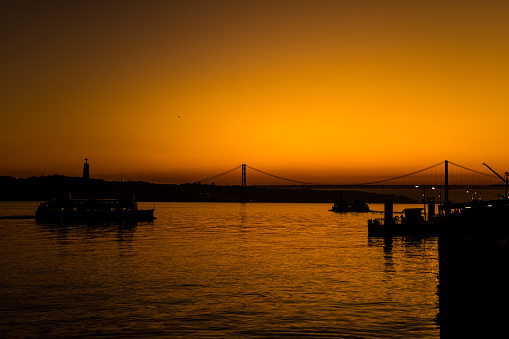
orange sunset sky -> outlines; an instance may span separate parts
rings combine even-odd
[[[91,177],[112,180],[124,179],[169,183],[190,182],[211,176],[244,163],[276,175],[310,182],[340,182],[347,177],[362,177],[369,180],[403,174],[447,160],[488,173],[483,161],[503,173],[509,169],[507,150],[509,103],[509,1],[297,1],[246,1],[92,1],[39,1],[7,0],[0,3],[0,109],[0,175],[22,177],[58,174],[80,177],[85,156],[90,159]]]

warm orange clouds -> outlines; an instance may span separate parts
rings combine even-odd
[[[509,26],[505,17],[509,5],[499,0],[474,4],[429,2],[419,4],[397,1],[363,1],[350,3],[333,1],[252,1],[113,2],[42,3],[4,5],[2,37],[5,42],[1,76],[0,174],[19,176],[59,173],[79,176],[83,157],[91,158],[91,173],[104,178],[124,177],[165,182],[192,181],[245,163],[284,176],[316,177],[376,172],[383,176],[414,170],[448,159],[480,170],[484,161],[509,170],[509,163],[505,158],[505,119],[508,111],[507,96]]]

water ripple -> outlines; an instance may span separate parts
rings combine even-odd
[[[152,337],[233,337],[258,338],[263,337],[368,338],[439,338],[439,329],[435,322],[437,311],[437,282],[438,264],[436,240],[367,238],[366,221],[372,214],[354,213],[337,214],[328,212],[329,204],[238,204],[156,203],[156,221],[134,225],[74,225],[60,226],[36,224],[33,220],[2,220],[0,239],[0,314],[0,333],[4,337],[117,337],[129,338]],[[15,207],[19,213],[27,213],[34,205],[19,203]],[[8,210],[0,213],[12,213],[14,207],[10,204]]]

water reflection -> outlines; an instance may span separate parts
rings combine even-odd
[[[438,273],[439,269],[438,258],[438,237],[429,238],[409,237],[368,237],[368,246],[379,250],[383,258],[384,283],[389,285],[387,299],[399,297],[408,298],[419,298],[420,294],[430,289],[437,291],[438,287]],[[433,320],[437,328],[439,328],[438,318],[439,306],[438,301],[436,298],[434,302],[436,310]]]
[[[384,267],[384,271],[386,279],[390,279],[391,276],[395,271],[393,256],[393,237],[368,237],[368,246],[373,247],[381,247],[383,250]]]
[[[437,338],[439,333],[434,323],[436,296],[436,244],[432,241],[412,241],[408,239],[367,239],[366,214],[336,214],[328,212],[329,204],[232,204],[160,203],[155,222],[132,225],[75,225],[57,226],[15,221],[0,229],[0,268],[9,273],[2,283],[7,287],[0,290],[2,321],[9,323],[8,330],[12,336],[23,337],[53,336],[58,337],[98,336],[121,337],[243,337],[382,337],[389,338],[416,337]]]
[[[438,238],[429,238],[425,239],[398,237],[368,237],[368,246],[379,249],[379,253],[383,256],[384,270],[384,284],[392,284],[404,270],[418,272],[436,277],[436,291],[438,298],[436,305],[437,312],[434,320],[442,338],[499,338],[506,337],[509,331],[507,324],[509,299],[509,253],[504,252],[504,246],[499,250],[493,249],[492,244],[484,244],[479,240],[463,240],[455,244],[441,245],[440,254],[438,248]],[[412,294],[411,289],[419,290],[419,286],[423,281],[414,281],[411,275],[407,274],[405,284],[407,288],[406,292],[398,291],[393,292]],[[386,297],[393,298],[394,294],[390,293]],[[439,261],[437,255],[441,255]]]
[[[113,235],[120,246],[132,242],[134,236],[139,223],[66,223],[68,224],[61,223],[57,224],[53,223],[36,223],[45,232],[51,234],[51,238],[57,239],[58,243],[62,245],[70,244],[78,238],[91,240],[94,239],[101,239]],[[153,222],[143,222],[144,226]]]

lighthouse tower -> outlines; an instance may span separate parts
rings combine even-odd
[[[88,158],[84,158],[85,162],[83,169],[83,179],[88,180],[90,179],[89,170]]]

